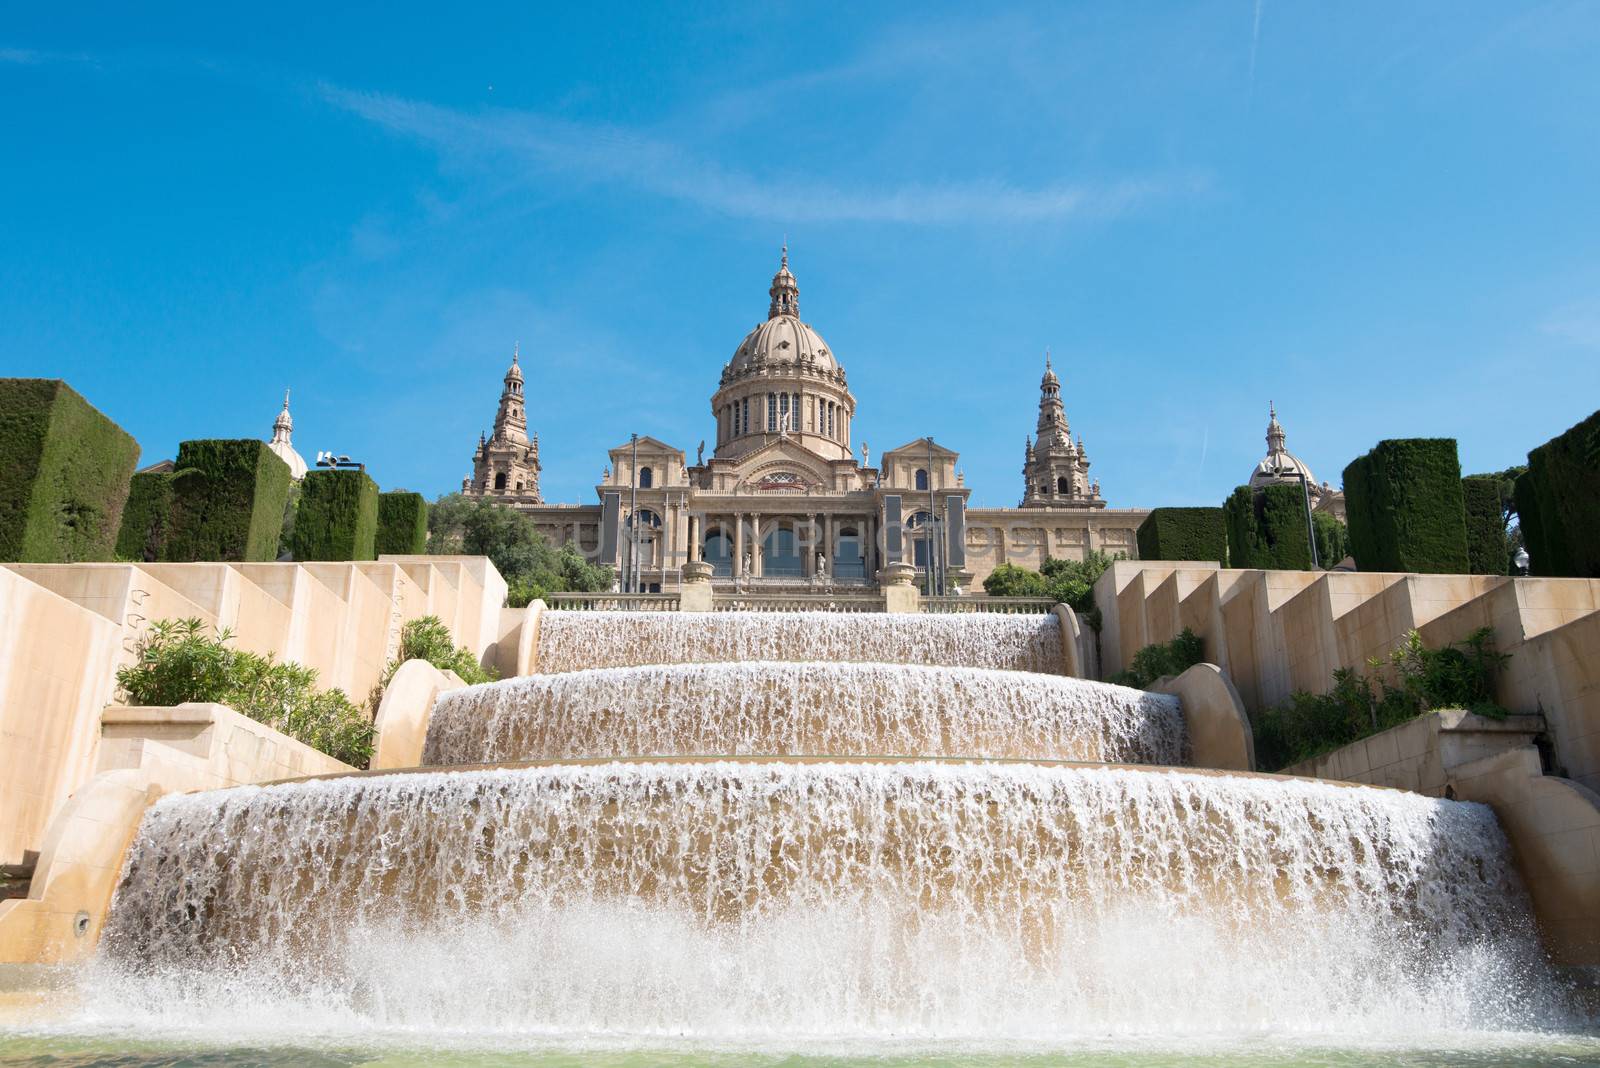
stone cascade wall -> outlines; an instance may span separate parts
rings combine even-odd
[[[1094,590],[1102,615],[1100,677],[1125,667],[1142,646],[1171,639],[1187,626],[1203,639],[1205,660],[1218,664],[1231,678],[1249,712],[1280,704],[1296,690],[1324,692],[1331,687],[1333,670],[1343,666],[1365,667],[1368,658],[1387,656],[1414,629],[1433,647],[1460,640],[1485,625],[1494,628],[1497,649],[1510,657],[1500,677],[1498,701],[1514,713],[1543,713],[1555,751],[1556,770],[1591,788],[1600,788],[1600,580],[1516,578],[1492,576],[1233,570],[1206,564],[1118,561],[1104,574]]]
[[[398,649],[403,623],[433,613],[449,626],[457,642],[495,663],[506,584],[486,558],[398,556],[377,561],[332,563],[11,564],[0,568],[0,864],[27,866],[39,849],[48,820],[95,771],[102,740],[99,714],[114,697],[116,669],[132,662],[137,644],[155,621],[196,617],[212,628],[233,630],[237,647],[317,669],[323,686],[341,688],[357,703],[365,699]]]

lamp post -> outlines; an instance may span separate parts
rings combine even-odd
[[[1302,489],[1311,562],[1313,571],[1321,568],[1320,561],[1316,543],[1314,525],[1309,495],[1309,487],[1305,472],[1302,468],[1297,473]]]
[[[1526,547],[1519,547],[1513,556],[1513,563],[1516,575],[1525,577],[1529,574],[1530,562],[1530,557],[1525,548]]]
[[[630,507],[628,519],[628,537],[629,555],[626,571],[627,576],[624,592],[637,593],[639,584],[638,568],[639,566],[637,508],[638,473],[637,454],[638,436],[635,432],[631,437],[632,449],[630,479]]]

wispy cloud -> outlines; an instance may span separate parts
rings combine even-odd
[[[1600,350],[1600,299],[1570,304],[1551,314],[1540,325],[1540,330],[1547,335],[1587,348]]]
[[[4,46],[0,46],[0,63],[29,66],[38,66],[67,63],[97,66],[98,62],[95,57],[82,53],[65,53]]]
[[[544,173],[564,175],[576,181],[618,183],[736,217],[812,222],[969,223],[1024,223],[1051,220],[1108,218],[1156,196],[1199,188],[1202,180],[1137,178],[1104,183],[1063,183],[1027,188],[998,179],[955,183],[913,184],[872,189],[782,178],[767,179],[728,168],[669,141],[620,127],[577,123],[531,112],[498,110],[467,112],[409,99],[324,85],[321,93],[333,104],[393,132],[433,146],[455,165],[481,165],[509,160]]]

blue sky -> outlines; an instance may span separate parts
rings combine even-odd
[[[1044,349],[1053,351],[1071,421],[1113,506],[1219,503],[1262,453],[1268,399],[1276,401],[1293,449],[1327,480],[1383,436],[1456,436],[1467,470],[1502,468],[1600,404],[1600,9],[1589,3],[1236,3],[989,5],[669,5],[232,7],[11,5],[0,20],[0,373],[64,377],[139,439],[148,463],[190,437],[267,436],[284,387],[293,387],[297,445],[362,457],[383,486],[437,493],[459,486],[514,344],[520,343],[549,500],[590,500],[608,449],[638,430],[692,450],[714,432],[707,401],[735,344],[760,318],[785,234],[804,313],[846,365],[858,404],[856,431],[877,453],[928,432],[959,452],[976,505],[1016,504]]]

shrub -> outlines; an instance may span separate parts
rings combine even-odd
[[[1504,718],[1508,712],[1494,701],[1495,678],[1508,656],[1494,650],[1492,628],[1482,628],[1463,641],[1438,650],[1425,648],[1416,630],[1409,633],[1404,643],[1385,658],[1369,660],[1368,667],[1378,682],[1348,667],[1334,671],[1334,686],[1327,694],[1294,693],[1287,704],[1264,710],[1251,718],[1258,765],[1265,770],[1278,770],[1408,721],[1419,715],[1440,709],[1461,708],[1492,718]]]
[[[1164,676],[1175,676],[1203,661],[1203,641],[1187,626],[1177,637],[1168,642],[1148,645],[1136,652],[1128,669],[1112,674],[1107,681],[1116,684],[1145,689]]]
[[[129,496],[123,513],[116,546],[116,555],[121,559],[139,562],[154,562],[162,559],[173,497],[173,476],[164,472],[149,472],[132,475]]]
[[[1600,577],[1600,410],[1530,453],[1528,471],[1517,483],[1516,501],[1533,574],[1557,577]]]
[[[0,378],[0,560],[26,562],[77,562],[111,560],[139,449],[135,440],[61,380]]]
[[[308,473],[302,481],[300,499],[296,512],[291,549],[295,561],[343,561],[375,559],[379,496],[377,485],[363,470],[320,470]]]
[[[1223,509],[1216,507],[1160,507],[1152,510],[1138,528],[1137,543],[1140,558],[1146,560],[1215,562],[1221,564],[1227,561],[1227,533]]]
[[[1469,569],[1471,574],[1502,575],[1507,573],[1507,559],[1504,514],[1502,506],[1500,480],[1493,476],[1469,476],[1462,480]]]
[[[188,702],[218,702],[346,763],[362,768],[370,761],[373,745],[373,726],[367,716],[340,689],[318,690],[316,670],[293,663],[283,663],[229,646],[233,634],[224,628],[213,639],[204,635],[205,624],[198,619],[157,621],[137,645],[135,663],[119,669],[116,676],[122,701],[136,705],[167,706]]]
[[[1235,568],[1306,570],[1311,569],[1310,538],[1306,518],[1304,489],[1297,483],[1274,483],[1255,490],[1247,486],[1239,486],[1228,499],[1223,509],[1226,515],[1229,565]]]
[[[427,534],[427,503],[421,494],[407,491],[380,493],[378,500],[378,511],[375,550],[376,555],[414,555],[426,552]]]
[[[1466,527],[1460,470],[1455,439],[1398,439],[1381,441],[1369,453],[1355,460],[1344,471],[1344,481],[1352,548],[1358,567],[1364,571],[1466,573],[1468,565]]]
[[[162,559],[169,561],[270,561],[276,559],[278,538],[291,481],[289,467],[261,441],[208,439],[181,442],[172,477],[172,497]]]
[[[1042,598],[1048,595],[1046,580],[1040,572],[1007,562],[999,564],[981,583],[987,595],[999,597],[1033,597]]]
[[[1316,540],[1320,565],[1325,569],[1331,569],[1350,555],[1348,531],[1344,523],[1332,514],[1325,512],[1313,512],[1312,516],[1314,536]]]

